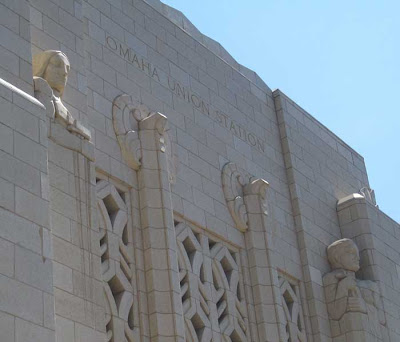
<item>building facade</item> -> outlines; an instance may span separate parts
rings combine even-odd
[[[400,341],[400,225],[378,210],[362,157],[279,90],[272,91],[254,72],[237,63],[221,45],[200,33],[183,14],[155,0],[0,0],[0,341],[5,342],[132,342],[141,341],[164,342],[291,342]]]

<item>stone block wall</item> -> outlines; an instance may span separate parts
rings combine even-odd
[[[83,15],[82,1],[70,0],[63,1],[39,0],[29,1],[30,5],[30,16],[31,46],[32,54],[47,50],[61,50],[67,55],[70,62],[74,66],[71,70],[68,76],[68,82],[63,97],[63,101],[68,105],[68,109],[74,118],[79,119],[86,127],[88,123],[87,118],[87,81],[84,54],[84,48],[83,41],[85,34],[85,29]]]
[[[363,158],[281,92],[270,90],[256,73],[237,63],[220,44],[201,34],[183,14],[155,0],[30,0],[29,4],[3,0],[0,5],[8,15],[2,30],[15,39],[0,41],[1,77],[33,95],[29,55],[46,50],[60,50],[67,55],[71,68],[62,100],[72,117],[90,130],[91,139],[83,138],[45,115],[42,106],[5,82],[2,86],[0,140],[4,162],[0,169],[0,210],[26,239],[13,234],[1,222],[0,272],[7,283],[21,283],[36,294],[28,297],[40,302],[44,318],[37,320],[18,311],[19,302],[4,305],[0,310],[8,341],[24,341],[25,333],[37,340],[56,341],[185,341],[206,341],[211,336],[233,341],[277,341],[281,340],[334,341],[326,306],[322,278],[330,269],[326,254],[327,245],[343,237],[352,237],[360,247],[362,263],[360,276],[379,282],[387,315],[386,341],[396,342],[399,305],[397,301],[399,263],[397,250],[399,226],[372,206],[367,206],[369,222],[350,220],[357,227],[367,224],[374,243],[357,233],[348,235],[346,214],[337,209],[337,201],[369,185]],[[0,285],[2,291],[13,287]],[[230,283],[232,273],[237,282]]]
[[[49,192],[47,158],[47,133],[45,108],[33,97],[3,80],[0,80],[0,104],[1,108],[0,121],[0,226],[0,321],[1,339],[5,341],[24,341],[32,339],[50,342],[55,342],[54,303],[51,232],[49,217]]]
[[[386,323],[385,340],[392,341],[399,339],[397,324],[399,317],[399,304],[398,300],[399,282],[399,239],[398,235],[400,226],[371,203],[362,198],[349,198],[338,206],[338,215],[343,237],[347,237],[352,239],[356,242],[360,249],[361,263],[361,269],[359,273],[360,278],[374,280],[378,282],[381,291]]]
[[[281,92],[277,90],[274,95],[289,187],[298,241],[300,245],[300,252],[310,309],[313,314],[314,333],[328,337],[330,333],[329,319],[326,310],[322,276],[329,271],[330,267],[326,257],[326,246],[342,237],[336,211],[336,204],[339,199],[352,193],[356,193],[369,184],[364,162],[362,157]]]
[[[399,299],[400,286],[399,279],[400,272],[399,267],[399,252],[400,248],[399,233],[400,225],[375,207],[368,205],[367,207],[368,215],[371,221],[372,229],[372,233],[374,237],[374,244],[375,250],[371,251],[373,262],[379,270],[379,280],[382,284],[383,302],[390,341],[394,341],[400,338],[400,333],[398,329],[399,311],[400,306]]]
[[[32,69],[31,64],[32,59],[31,50],[30,23],[30,9],[28,0],[9,0],[0,2],[0,57],[1,61],[0,70],[0,77],[10,83],[27,93],[33,95]]]

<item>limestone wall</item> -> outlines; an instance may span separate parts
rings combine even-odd
[[[32,78],[31,59],[32,61],[30,38],[30,12],[28,0],[9,0],[7,1],[2,1],[0,5],[0,56],[1,60],[0,71],[0,77],[10,83],[11,83],[25,92],[31,95],[33,94],[32,85]]]
[[[398,328],[399,312],[398,308],[400,307],[399,298],[399,261],[399,251],[400,247],[399,238],[399,224],[395,222],[386,215],[372,206],[368,205],[368,216],[371,220],[372,230],[374,237],[374,246],[376,250],[371,251],[373,261],[378,269],[379,279],[382,283],[382,289],[384,300],[383,304],[385,310],[389,337],[392,342],[400,338]]]
[[[47,156],[47,135],[45,109],[36,99],[1,79],[0,84],[0,104],[1,108],[0,123],[0,251],[1,258],[0,267],[0,321],[1,339],[5,341],[21,341],[28,340],[32,337],[45,341],[54,342],[55,338],[52,256],[52,250],[49,217],[49,198]]]
[[[385,340],[395,341],[399,338],[397,326],[398,324],[398,294],[399,272],[398,268],[399,248],[399,224],[392,220],[375,206],[364,199],[349,198],[338,205],[338,215],[342,233],[343,236],[353,239],[358,245],[360,249],[361,263],[361,269],[358,273],[361,278],[374,280],[378,282],[381,291],[386,323]]]
[[[297,105],[278,90],[274,92],[288,179],[298,240],[301,247],[301,258],[310,307],[310,311],[314,312],[315,328],[315,333],[330,337],[330,327],[325,305],[325,298],[322,283],[322,276],[329,271],[329,264],[326,258],[326,247],[332,242],[341,238],[341,234],[336,211],[336,204],[338,199],[355,192],[368,185],[368,180],[363,159],[360,155],[324,127]]]
[[[57,341],[241,341],[341,341],[342,336],[329,320],[322,278],[330,270],[325,247],[343,237],[353,238],[361,251],[361,271],[356,275],[379,283],[387,316],[382,340],[396,342],[398,268],[398,225],[368,203],[368,221],[336,207],[339,200],[369,186],[363,158],[278,90],[272,92],[256,73],[237,63],[220,44],[201,34],[183,14],[157,1],[129,0],[31,0],[29,10],[20,11],[5,0],[0,4],[14,12],[3,28],[23,37],[14,44],[0,42],[1,53],[10,57],[1,59],[2,77],[33,95],[29,52],[17,50],[28,44],[33,54],[46,50],[60,50],[69,58],[70,70],[62,100],[72,120],[66,123],[54,111],[46,82],[35,81],[35,95],[45,103],[46,110],[33,100],[29,106],[17,99],[28,98],[8,85],[3,85],[1,151],[15,173],[2,165],[0,171],[3,193],[0,197],[0,208],[25,239],[10,235],[6,224],[1,223],[1,256],[13,255],[0,264],[1,276],[8,282],[22,282],[36,291],[31,297],[39,301],[45,318],[37,320],[16,311],[20,302],[0,305],[2,327],[7,326],[7,342],[26,340],[13,335],[23,320],[37,325],[34,340],[54,341],[54,329]],[[32,266],[38,272],[25,271],[28,250],[43,256],[42,262]],[[36,234],[23,230],[25,219],[32,221]],[[29,13],[30,40],[22,36]],[[50,228],[53,249],[47,253],[47,234]],[[17,68],[12,53],[21,59]],[[364,225],[368,225],[368,239],[364,235]],[[12,287],[0,284],[0,291]],[[25,254],[16,254],[22,247]]]

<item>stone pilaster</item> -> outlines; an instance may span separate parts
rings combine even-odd
[[[180,294],[179,279],[176,251],[176,245],[170,187],[168,175],[168,166],[166,154],[165,137],[167,129],[167,118],[159,113],[151,113],[148,117],[139,122],[139,136],[142,149],[141,166],[138,172],[139,181],[140,203],[141,217],[144,245],[146,281],[147,281],[151,341],[184,341],[184,324]]]
[[[273,265],[271,261],[272,257],[271,252],[274,248],[271,233],[268,229],[267,218],[268,213],[267,211],[266,194],[269,184],[265,181],[261,179],[257,179],[250,182],[244,186],[244,201],[246,206],[248,221],[248,229],[245,234],[246,244],[249,261],[251,280],[256,316],[258,335],[260,341],[275,340],[280,342],[282,334],[281,332],[285,327],[280,324],[281,320],[279,316],[283,314],[280,302],[280,293],[278,275],[277,269]]]
[[[268,228],[267,191],[269,184],[264,180],[253,177],[233,163],[229,163],[224,166],[222,173],[222,180],[224,193],[227,205],[237,228],[244,233],[249,264],[251,291],[253,295],[254,306],[256,314],[255,323],[259,341],[274,340],[282,340],[282,332],[285,327],[279,323],[283,314],[280,296],[278,273],[272,261],[274,248],[271,233]]]
[[[372,231],[372,223],[369,217],[367,207],[369,204],[363,195],[355,193],[340,199],[337,204],[337,210],[342,237],[351,239],[355,241],[359,249],[360,255],[361,270],[359,271],[361,278],[379,281],[379,273],[378,268],[373,259],[373,252],[375,248],[374,243],[374,239]]]

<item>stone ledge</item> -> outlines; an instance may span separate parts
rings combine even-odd
[[[11,84],[4,80],[5,79],[0,78],[0,94],[11,102],[17,104],[16,101],[16,97],[19,97],[29,102],[33,105],[42,109],[42,110],[46,110],[45,109],[44,105],[37,100],[37,99],[20,89]]]
[[[357,193],[353,193],[353,194],[347,196],[341,199],[337,202],[337,211],[340,211],[346,208],[355,204],[366,204],[367,202],[364,196],[361,196],[363,195]]]

